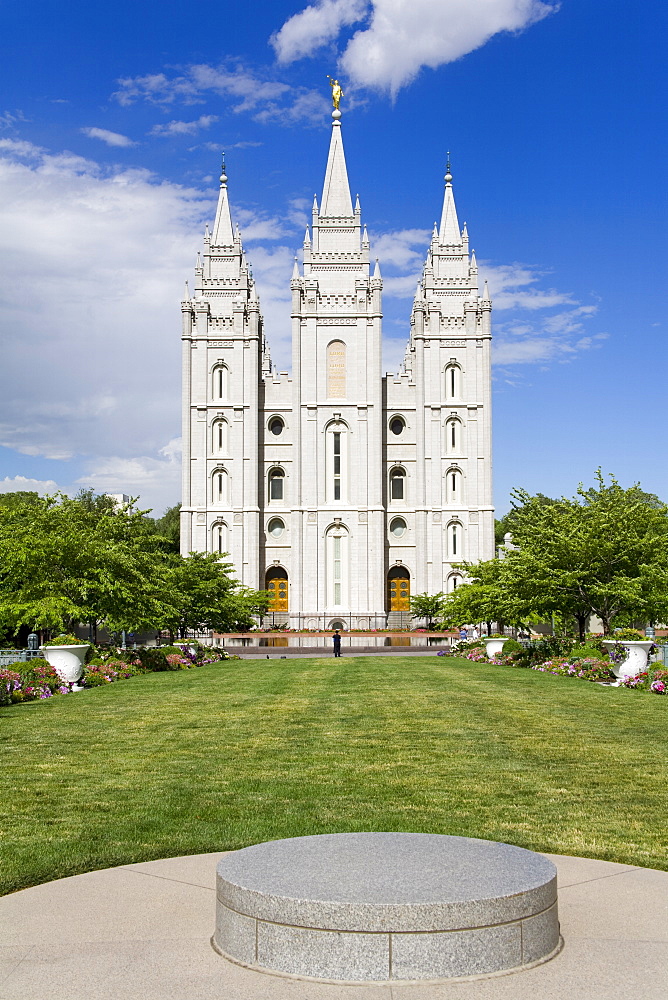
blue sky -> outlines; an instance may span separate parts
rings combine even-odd
[[[456,202],[493,293],[495,344],[494,390],[495,496],[499,515],[509,508],[509,491],[518,486],[549,495],[570,494],[598,468],[668,499],[665,400],[666,148],[665,3],[589,0],[333,0],[256,2],[248,9],[120,0],[115,6],[6,0],[0,12],[0,338],[0,490],[92,488],[137,495],[158,513],[179,499],[180,369],[180,297],[215,201],[221,149],[226,148],[230,196],[258,282],[274,362],[280,370],[289,366],[289,276],[314,192],[321,190],[330,130],[328,72],[339,76],[344,88],[344,139],[353,194],[357,193],[385,281],[385,369],[394,370],[403,353],[412,295],[434,220],[440,215],[446,150],[451,150]]]

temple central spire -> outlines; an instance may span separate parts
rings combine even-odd
[[[332,114],[333,120],[332,133],[320,210],[320,217],[351,217],[354,215],[349,185],[342,138],[340,121],[341,113],[336,108]]]

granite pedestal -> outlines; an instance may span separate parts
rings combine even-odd
[[[560,950],[555,866],[547,859],[527,850],[496,842],[439,835],[402,833],[352,833],[304,837],[263,843],[226,855],[217,866],[216,930],[211,942],[219,953],[243,965],[264,971],[340,982],[405,981],[481,976],[524,969],[548,960]]]

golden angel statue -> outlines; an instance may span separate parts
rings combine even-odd
[[[329,80],[332,91],[332,96],[333,106],[335,110],[339,110],[340,101],[344,94],[338,80],[334,79],[327,75]]]

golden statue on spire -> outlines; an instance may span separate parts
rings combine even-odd
[[[330,85],[332,90],[332,96],[333,106],[335,110],[339,110],[340,101],[344,94],[338,80],[334,79],[328,74],[327,77],[330,81]]]

